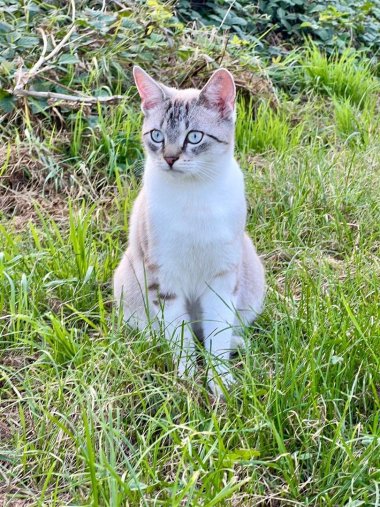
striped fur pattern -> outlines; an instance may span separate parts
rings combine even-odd
[[[210,352],[209,385],[215,394],[220,395],[222,382],[227,388],[233,379],[228,360],[230,352],[242,343],[241,335],[242,327],[251,323],[262,310],[265,291],[264,270],[250,238],[245,232],[246,210],[243,175],[234,157],[235,88],[232,76],[224,68],[216,71],[202,90],[189,89],[179,90],[158,83],[140,68],[135,66],[134,74],[137,87],[141,97],[144,116],[142,135],[146,156],[143,186],[135,202],[130,221],[128,248],[114,275],[114,292],[117,303],[122,306],[125,320],[135,327],[142,329],[148,326],[164,327],[166,336],[172,347],[180,375],[193,374],[195,366],[195,335],[202,340],[206,349]]]

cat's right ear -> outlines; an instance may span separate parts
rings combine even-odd
[[[143,111],[148,110],[153,108],[163,101],[165,97],[163,90],[158,83],[145,72],[142,68],[138,66],[134,66],[133,71],[134,79],[140,96],[142,101],[142,107]]]

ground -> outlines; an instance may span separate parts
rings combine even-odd
[[[0,506],[101,505],[243,506],[316,505],[341,506],[380,505],[380,258],[380,141],[378,111],[378,81],[371,65],[346,55],[329,62],[315,48],[307,49],[268,69],[274,80],[287,85],[274,87],[275,98],[247,95],[247,90],[239,90],[236,155],[244,170],[249,214],[247,229],[266,265],[268,289],[264,313],[245,334],[246,351],[233,360],[236,384],[221,402],[210,396],[202,370],[194,380],[179,380],[174,373],[169,350],[161,336],[127,329],[112,303],[111,276],[126,245],[129,211],[141,183],[142,155],[139,133],[141,120],[138,102],[128,99],[114,105],[60,111],[59,105],[28,115],[28,102],[21,98],[5,119],[0,159]],[[87,94],[94,77],[91,72],[82,88]]]

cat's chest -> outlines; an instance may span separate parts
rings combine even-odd
[[[161,201],[153,205],[150,211],[150,218],[155,245],[168,249],[195,248],[201,249],[208,248],[213,244],[221,244],[231,241],[239,225],[237,221],[241,213],[237,208],[226,203],[214,201],[206,202],[194,198],[181,201],[177,199]]]
[[[238,262],[239,252],[238,238],[244,227],[244,211],[222,202],[215,202],[203,203],[196,200],[182,202],[162,203],[155,208],[151,217],[153,248],[152,252],[156,262],[161,266],[166,277],[179,277],[183,282],[187,281],[188,285],[197,284],[210,280],[215,273],[230,267]]]

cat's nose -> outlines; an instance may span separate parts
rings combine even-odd
[[[174,163],[178,160],[179,157],[164,157],[165,161],[167,162],[170,167],[172,167]]]

